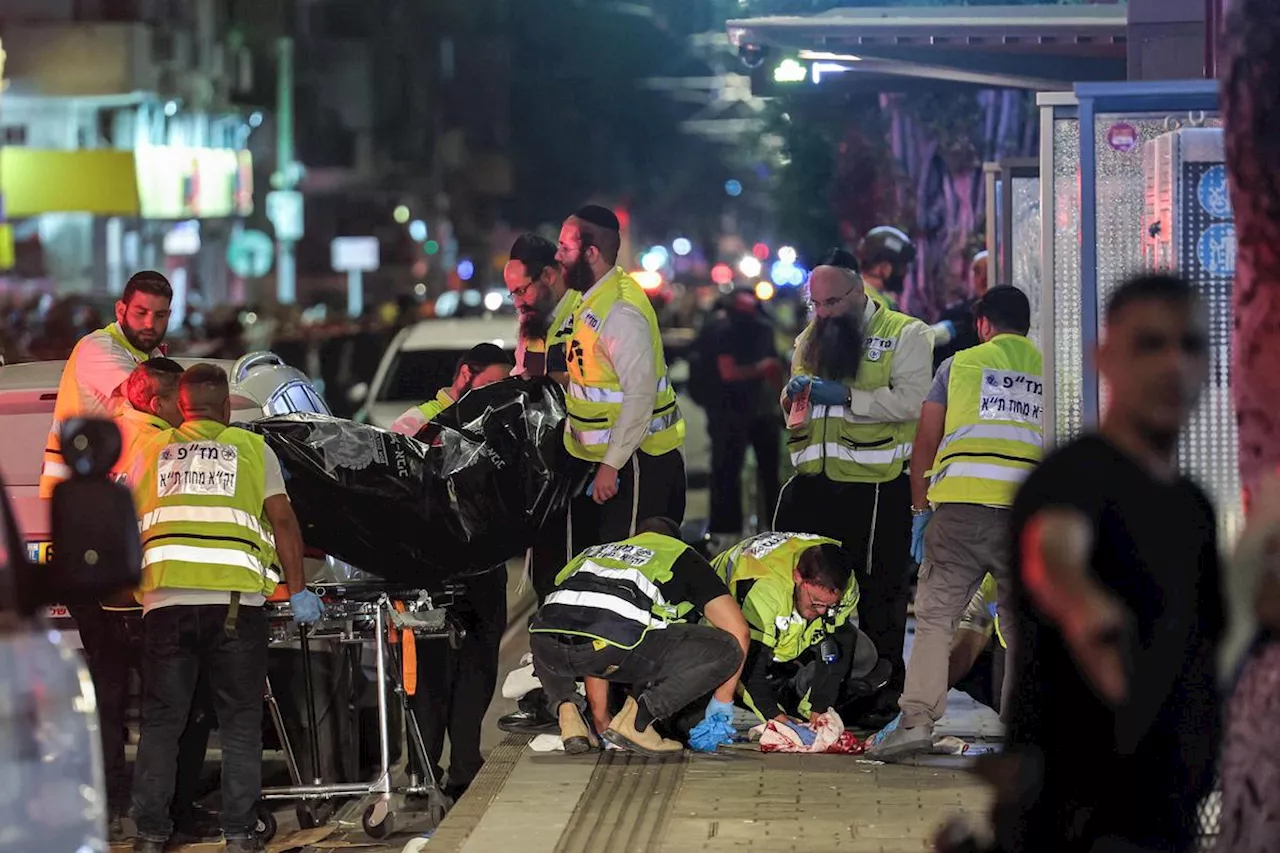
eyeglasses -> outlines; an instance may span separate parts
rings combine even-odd
[[[839,296],[831,297],[816,302],[811,299],[807,300],[808,307],[812,310],[819,308],[835,308],[855,293],[857,289],[852,289]]]
[[[839,605],[842,597],[837,594],[835,601],[824,601],[816,600],[809,584],[801,584],[801,592],[810,607],[821,615],[825,615],[833,610]],[[828,592],[826,589],[821,591]]]
[[[511,296],[517,299],[524,299],[535,285],[537,281],[531,280],[530,282],[514,288],[509,288],[509,292]]]

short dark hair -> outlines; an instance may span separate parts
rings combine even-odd
[[[547,267],[555,265],[556,261],[557,247],[553,243],[534,233],[525,233],[516,240],[511,249],[509,258],[513,261],[520,261],[524,266],[528,275],[533,279],[537,279]]]
[[[180,379],[184,371],[180,364],[168,358],[156,357],[139,363],[124,382],[124,395],[135,409],[142,410],[151,399],[171,395],[178,390]]]
[[[229,388],[229,380],[226,371],[219,366],[207,363],[199,363],[183,371],[179,384],[182,389],[198,386],[222,387]]]
[[[643,520],[636,526],[636,534],[653,533],[680,540],[682,539],[682,532],[678,523],[672,519],[661,516],[655,516]]]
[[[229,380],[227,374],[221,367],[206,363],[199,363],[185,370],[179,380],[179,406],[184,418],[190,418],[192,414],[207,414],[215,411],[226,403],[229,396]]]
[[[454,378],[456,379],[465,365],[474,373],[479,372],[496,365],[505,365],[514,367],[514,357],[496,344],[490,343],[482,343],[473,347],[459,359],[455,369]]]
[[[579,227],[582,243],[581,250],[584,254],[586,249],[592,246],[597,248],[603,260],[609,264],[616,264],[620,253],[621,243],[620,233],[606,229],[579,219]]]
[[[855,255],[846,249],[837,247],[830,250],[819,260],[818,266],[831,266],[847,270],[860,275],[860,265]]]
[[[999,330],[1025,336],[1030,328],[1031,312],[1029,299],[1019,288],[1009,285],[1000,285],[990,289],[974,303],[973,312],[975,319],[985,319]]]
[[[1176,275],[1165,273],[1144,273],[1132,277],[1121,284],[1110,296],[1107,303],[1105,317],[1107,323],[1111,322],[1129,305],[1142,302],[1157,301],[1188,304],[1196,302],[1199,297],[1194,287],[1185,279]]]
[[[853,568],[852,558],[841,546],[831,543],[823,543],[809,548],[802,552],[797,562],[797,570],[802,580],[829,590],[842,591],[847,587]]]
[[[162,297],[171,301],[173,297],[173,288],[165,276],[155,270],[145,270],[136,273],[129,279],[119,300],[128,305],[135,294],[140,292]]]

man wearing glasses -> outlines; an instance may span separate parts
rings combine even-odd
[[[513,245],[503,273],[504,281],[514,300],[519,317],[519,335],[516,354],[516,366],[511,375],[520,376],[550,376],[567,385],[568,371],[565,358],[565,345],[572,335],[572,316],[581,300],[581,293],[566,286],[556,259],[557,246],[536,234],[528,233],[518,238]],[[556,563],[556,571],[565,563],[563,559]]]
[[[859,600],[859,583],[852,573],[853,559],[836,541],[812,534],[766,533],[745,540],[716,558],[712,564],[740,605],[751,635],[742,677],[743,701],[763,720],[774,720],[791,728],[806,744],[813,741],[812,725],[819,715],[869,690],[860,688],[877,667],[878,657],[873,644],[848,621]]]
[[[854,569],[862,591],[858,621],[891,669],[888,686],[857,721],[866,726],[883,726],[895,716],[905,677],[903,650],[909,591],[909,548],[912,523],[910,486],[907,468],[921,407],[931,381],[932,341],[924,323],[870,301],[850,253],[837,250],[812,272],[809,284],[812,320],[796,340],[791,379],[781,398],[789,429],[788,448],[797,474],[783,487],[774,521],[774,529],[809,532],[840,541],[855,558]]]

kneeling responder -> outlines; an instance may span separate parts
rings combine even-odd
[[[950,687],[966,693],[981,704],[999,712],[1006,661],[1006,646],[998,615],[998,593],[995,578],[989,573],[983,580],[960,619],[951,649],[948,670],[948,683]]]
[[[481,343],[472,348],[458,361],[451,386],[438,390],[435,398],[406,410],[393,424],[390,430],[405,435],[414,436],[433,419],[471,389],[488,385],[506,378],[510,375],[513,364],[513,358],[500,347],[491,343]]]
[[[880,760],[890,760],[932,748],[933,726],[945,711],[949,653],[957,621],[987,573],[997,578],[999,613],[1007,613],[1012,582],[1009,554],[1009,510],[1018,487],[1042,457],[1043,384],[1041,352],[1027,337],[1031,312],[1027,296],[1012,285],[990,289],[973,308],[982,345],[958,353],[941,367],[923,405],[912,458],[913,549],[920,561],[915,607],[916,633],[904,691],[899,702],[902,714],[877,735],[869,753]]]
[[[174,827],[170,815],[179,745],[202,671],[209,679],[222,739],[222,827],[229,851],[257,851],[263,849],[255,831],[255,807],[261,792],[263,695],[268,652],[268,624],[263,604],[281,580],[273,560],[283,565],[295,622],[318,621],[324,609],[319,597],[304,588],[301,532],[285,490],[278,460],[259,435],[229,426],[231,410],[227,375],[218,367],[199,363],[186,371],[179,381],[179,404],[184,423],[139,442],[127,464],[143,543],[143,581],[140,589],[145,631],[142,725],[133,786],[134,815],[139,830],[134,850],[161,853]]]
[[[775,720],[793,728],[806,740],[812,733],[803,729],[823,712],[870,692],[868,680],[879,661],[873,643],[849,621],[857,606],[860,594],[850,556],[835,541],[814,534],[764,533],[743,541],[713,560],[714,567],[741,606],[751,637],[742,682],[744,703],[763,720]],[[888,664],[879,665],[881,683],[887,678]]]
[[[442,791],[456,801],[479,773],[484,761],[480,748],[482,721],[495,691],[498,675],[500,642],[507,623],[507,572],[502,564],[489,571],[463,579],[461,594],[449,611],[465,628],[460,647],[417,656],[419,687],[411,696],[433,779],[440,781],[443,775],[439,764],[447,735],[450,745],[450,767]],[[440,391],[434,399],[407,411],[393,425],[391,430],[414,437],[432,420],[469,391],[506,379],[512,369],[513,358],[497,345],[486,343],[474,346],[459,360],[451,386]],[[413,747],[414,761],[424,760]]]
[[[603,737],[616,746],[655,758],[682,752],[682,744],[659,736],[652,724],[672,718],[697,698],[712,694],[705,715],[732,714],[732,704],[748,642],[748,625],[724,583],[703,557],[679,539],[679,526],[671,519],[653,518],[640,522],[637,535],[619,542],[589,547],[561,571],[555,588],[530,624],[534,668],[546,693],[549,708],[557,715],[565,750],[570,754],[584,753],[599,744],[585,717],[586,703],[576,690],[576,681],[587,678],[593,704],[603,700],[603,691],[592,690],[591,678],[632,686],[633,694],[603,729]],[[701,614],[710,625],[695,624]],[[597,718],[604,712],[593,706]]]

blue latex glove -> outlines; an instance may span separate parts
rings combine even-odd
[[[810,400],[813,404],[831,406],[845,405],[848,398],[848,389],[841,383],[828,380],[817,379],[812,382],[810,393]]]
[[[923,513],[914,516],[912,522],[911,553],[912,557],[918,565],[923,563],[925,552],[925,531],[933,513],[931,509]]]
[[[689,737],[689,744],[692,749],[701,752],[715,752],[720,745],[729,745],[733,743],[734,728],[723,714],[716,714],[705,719],[691,730]]]
[[[324,616],[325,608],[322,599],[311,590],[304,590],[289,596],[294,623],[309,624],[317,622]]]
[[[717,715],[722,715],[727,721],[731,722],[733,718],[734,710],[733,704],[719,701],[713,695],[709,702],[704,715],[704,720],[710,720]]]
[[[593,482],[588,483],[585,494],[588,498],[593,496],[594,480]]]
[[[790,720],[784,724],[793,731],[800,739],[804,746],[810,746],[816,741],[816,732],[806,724],[794,720]]]
[[[786,393],[789,398],[793,398],[803,391],[803,389],[811,383],[812,377],[805,375],[799,375],[791,378],[786,387]]]

